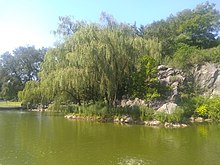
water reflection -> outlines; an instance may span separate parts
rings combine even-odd
[[[14,111],[6,112],[0,111],[0,164],[77,164],[106,164],[159,164],[187,164],[204,164],[204,162],[212,162],[212,164],[218,164],[220,161],[220,143],[219,139],[220,135],[220,126],[216,124],[193,126],[181,129],[166,129],[162,128],[158,129],[141,126],[127,126],[112,124],[107,124],[85,121],[70,121],[63,118],[62,116],[43,113],[21,112]]]
[[[152,165],[153,163],[153,162],[149,160],[147,161],[141,160],[143,159],[133,158],[126,157],[121,159],[120,158],[118,165]]]

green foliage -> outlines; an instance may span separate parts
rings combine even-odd
[[[202,52],[200,52],[202,57],[200,61],[211,62],[215,63],[219,63],[220,55],[220,44],[216,47],[214,47],[210,49],[205,49],[200,51]]]
[[[219,18],[220,20],[220,15],[219,11],[215,9],[215,5],[207,2],[197,6],[195,9],[186,9],[180,12],[175,16],[172,15],[165,20],[156,21],[149,25],[145,26],[143,36],[146,38],[158,38],[161,44],[163,60],[171,62],[173,56],[179,48],[178,44],[184,44],[190,46],[194,48],[206,49],[215,47],[219,44],[219,40],[217,37],[219,33],[220,25]],[[189,63],[191,59],[187,59],[186,54],[182,59],[186,59],[186,63]],[[185,60],[181,60],[182,63]],[[176,60],[174,64],[177,62]]]
[[[218,97],[213,97],[215,98],[208,99],[207,102],[207,109],[208,117],[213,120],[215,121],[219,121],[220,119],[220,98]]]
[[[208,113],[207,106],[208,105],[202,105],[196,108],[196,112],[199,116],[203,117],[207,116],[207,111]]]
[[[206,118],[209,118],[215,121],[219,121],[220,119],[220,99],[219,97],[207,98],[200,96],[196,96],[198,97],[191,98],[191,110],[194,110],[194,114],[193,112],[192,115],[199,116]],[[183,115],[187,117],[185,114]],[[186,113],[185,111],[184,113]],[[190,117],[189,115],[188,117]]]
[[[72,103],[65,105],[64,105],[61,107],[63,112],[70,113],[78,113],[79,109],[78,111],[79,107],[79,106],[75,104],[70,104]]]
[[[154,119],[154,116],[155,110],[152,109],[148,107],[144,106],[140,106],[139,108],[140,112],[140,119],[143,121],[149,121]]]
[[[59,19],[58,27],[57,30],[53,31],[54,35],[59,35],[65,37],[63,38],[68,37],[70,37],[71,36],[82,27],[86,24],[84,21],[75,21],[73,17],[69,16],[60,16]]]
[[[155,112],[155,117],[154,118],[162,123],[164,123],[168,121],[168,114],[164,112],[157,112],[156,114]]]
[[[41,79],[40,87],[45,95],[53,101],[55,101],[58,97],[62,97],[62,102],[64,102],[64,97],[69,102],[81,105],[81,104],[100,101],[105,101],[108,105],[112,107],[116,106],[116,100],[121,98],[123,95],[127,95],[129,90],[132,73],[136,71],[137,61],[141,54],[146,54],[150,57],[155,57],[159,58],[160,53],[159,50],[160,45],[157,40],[146,40],[136,35],[134,30],[130,25],[124,24],[119,24],[108,15],[102,14],[102,24],[83,24],[71,35],[64,39],[64,43],[59,45],[55,48],[48,51],[42,64],[42,69],[39,74]],[[148,77],[148,83],[153,84],[151,77],[151,74],[155,74],[149,66],[150,69],[146,69]]]
[[[63,105],[58,108],[62,109],[62,112],[73,113],[78,115],[89,116],[95,116],[103,118],[107,117],[110,113],[111,110],[108,107],[104,102],[97,102],[94,104],[89,104],[78,106],[80,105],[73,104]]]
[[[161,53],[163,58],[167,57],[165,56],[169,56],[173,55],[175,48],[175,38],[176,36],[175,27],[176,29],[175,24],[173,17],[171,17],[166,20],[162,20],[154,22],[152,24],[145,26],[145,28],[143,30],[143,37],[146,38],[158,38],[158,39],[161,44]]]
[[[40,69],[40,64],[43,60],[44,55],[47,49],[43,48],[37,50],[33,45],[32,47],[28,46],[29,47],[20,47],[15,49],[12,54],[8,52],[4,53],[1,57],[0,64],[0,78],[1,76],[0,85],[0,93],[1,97],[6,99],[9,100],[17,100],[17,96],[18,92],[19,91],[23,90],[24,86],[27,81],[36,80],[38,80],[38,73]]]
[[[137,67],[137,71],[132,75],[132,85],[131,87],[132,91],[132,95],[133,97],[144,98],[148,101],[150,101],[156,98],[160,97],[160,92],[159,94],[158,89],[159,83],[157,77],[157,64],[153,57],[147,56],[143,56],[140,61],[140,66]]]
[[[131,107],[116,107],[112,109],[111,110],[111,115],[114,116],[121,116],[119,117],[124,116],[130,116],[134,119],[136,120],[140,119],[141,112],[140,111],[139,107],[137,106],[133,106]]]
[[[25,89],[24,87],[23,91],[19,91],[18,96],[18,100],[22,102],[23,105],[27,105],[28,104],[32,105],[36,105],[40,103],[43,103],[41,104],[45,105],[47,104],[47,100],[46,97],[41,90],[39,86],[39,82],[35,81],[28,81],[25,85]]]
[[[185,122],[184,111],[182,108],[178,107],[172,114],[168,114],[164,112],[156,112],[155,115],[155,119],[161,122],[162,123],[168,122],[171,123],[180,123]]]
[[[61,102],[56,101],[51,104],[49,104],[48,109],[50,111],[59,112],[63,112],[64,109],[63,108],[60,103]]]
[[[109,110],[105,103],[101,102],[97,102],[97,103],[89,105],[84,105],[81,107],[80,108],[80,113],[81,113],[87,116],[97,116],[104,117],[108,114]]]
[[[189,118],[195,114],[196,104],[195,100],[193,98],[189,97],[182,96],[181,100],[179,104],[184,113],[184,117]]]
[[[178,47],[173,57],[173,61],[170,61],[169,64],[174,66],[178,68],[180,68],[184,70],[189,70],[193,65],[198,64],[202,64],[206,62],[219,63],[220,53],[220,45],[216,47],[208,49],[198,49],[197,47],[191,46],[184,44],[178,44]]]
[[[173,113],[168,115],[168,122],[174,123],[178,123],[185,122],[184,111],[184,110],[179,107],[173,112]]]
[[[153,119],[153,111],[146,107],[135,107],[117,108],[116,101],[121,100],[123,96],[143,98],[148,102],[158,98],[166,98],[166,94],[170,91],[169,87],[160,85],[157,78],[157,65],[165,62],[169,64],[182,69],[188,73],[187,77],[190,77],[190,68],[195,64],[201,64],[205,62],[219,62],[220,52],[219,38],[217,36],[220,26],[219,20],[220,16],[219,12],[213,7],[216,7],[208,2],[197,6],[194,10],[184,10],[180,12],[175,16],[171,16],[165,20],[158,21],[144,27],[139,28],[123,23],[119,23],[111,16],[102,12],[100,23],[87,23],[83,21],[76,21],[69,17],[60,17],[58,28],[54,33],[63,36],[62,43],[57,44],[55,48],[48,50],[41,64],[44,49],[36,51],[32,48],[20,48],[15,51],[16,58],[9,53],[3,54],[1,62],[0,75],[2,79],[0,83],[2,97],[10,99],[16,99],[17,92],[23,89],[19,94],[19,99],[25,104],[29,103],[36,104],[40,103],[45,104],[52,103],[49,108],[55,110],[81,113],[104,116],[107,114],[116,115],[130,115],[135,118],[140,118],[146,120]],[[204,102],[193,97],[199,94],[192,79],[181,90],[181,97],[179,103],[182,109],[171,115],[165,114],[154,114],[161,121],[179,122],[183,116],[200,115],[207,115],[212,118],[218,118],[218,104],[214,102],[212,107],[208,101]],[[207,105],[205,113],[203,105]],[[30,54],[33,60],[28,59]],[[173,81],[177,78],[172,77]]]
[[[217,41],[215,38],[218,34],[218,32],[220,25],[219,21],[220,17],[219,11],[214,8],[216,6],[213,4],[209,4],[207,1],[206,3],[198,5],[195,9],[191,10],[184,10],[176,15],[178,25],[177,31],[179,35],[177,38],[177,42],[184,43],[190,46],[196,46],[202,48],[210,48],[216,46],[217,46]]]
[[[191,46],[184,44],[178,44],[178,47],[175,53],[174,52],[173,61],[171,61],[171,65],[173,65],[178,68],[180,68],[186,70],[190,69],[193,65],[194,64],[202,62],[199,60],[200,52],[196,47]]]

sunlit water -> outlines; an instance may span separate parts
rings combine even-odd
[[[178,129],[152,128],[141,126],[131,126],[83,121],[72,121],[65,119],[61,115],[48,113],[13,111],[0,111],[0,165],[63,165],[146,165],[216,165],[220,165],[220,125],[216,124],[207,124]]]

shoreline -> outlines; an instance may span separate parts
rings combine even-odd
[[[22,107],[0,107],[0,110],[21,110],[25,108]]]
[[[77,114],[68,114],[63,117],[69,120],[78,120],[95,121],[105,123],[113,123],[120,124],[125,125],[123,124],[132,125],[142,125],[150,127],[158,128],[162,127],[167,128],[183,128],[188,127],[194,123],[210,123],[213,121],[210,119],[197,118],[192,120],[192,119],[187,123],[177,123],[167,122],[163,123],[157,120],[144,121],[140,120],[134,120],[129,116],[115,117],[117,118],[109,117],[103,118],[99,116],[85,116]]]

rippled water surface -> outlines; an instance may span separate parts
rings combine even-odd
[[[0,111],[0,165],[45,165],[49,164],[58,165],[128,165],[200,165],[220,165],[220,125],[216,124],[206,124],[178,129],[150,128],[143,126],[131,126],[101,123],[85,121],[72,121],[65,119],[61,115],[49,113],[28,112],[16,111]]]

